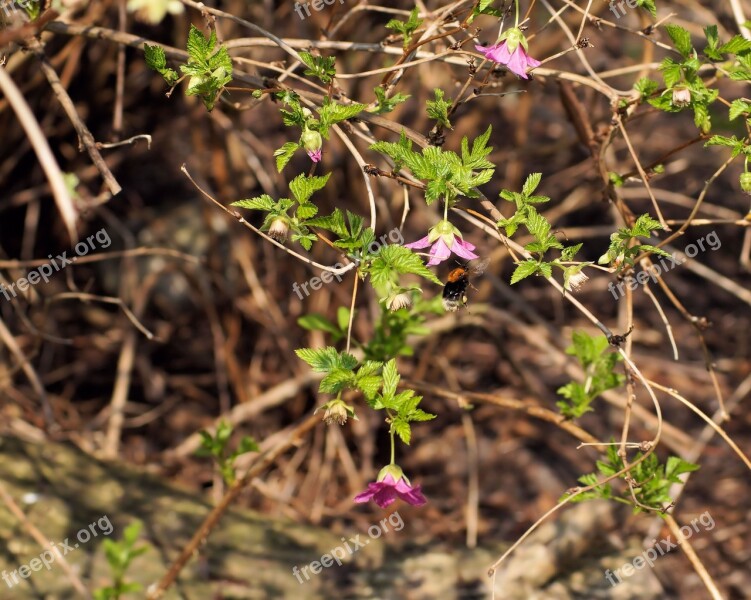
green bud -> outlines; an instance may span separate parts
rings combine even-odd
[[[751,195],[751,172],[743,172],[740,176],[740,186],[742,191],[747,194]]]
[[[316,131],[306,129],[303,133],[301,138],[301,142],[307,152],[314,152],[321,149],[323,142],[321,134]]]

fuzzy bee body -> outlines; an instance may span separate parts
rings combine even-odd
[[[450,272],[443,290],[442,299],[443,308],[448,312],[454,312],[461,308],[466,306],[468,299],[466,293],[467,289],[470,285],[470,275],[475,276],[482,274],[487,267],[490,259],[485,259],[471,266],[458,267]]]

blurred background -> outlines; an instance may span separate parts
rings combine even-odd
[[[34,445],[63,444],[89,456],[128,463],[211,503],[221,497],[222,483],[210,461],[196,456],[200,430],[213,427],[221,417],[268,449],[327,399],[317,394],[317,380],[293,349],[331,344],[323,334],[298,327],[298,317],[317,312],[336,322],[338,307],[351,303],[352,273],[300,299],[292,287],[321,273],[263,240],[205,199],[180,170],[184,164],[198,185],[223,204],[257,196],[286,197],[289,179],[310,169],[309,158],[300,151],[280,174],[272,151],[299,137],[299,130],[283,126],[278,102],[251,97],[252,89],[285,85],[304,95],[322,93],[274,42],[241,23],[219,17],[214,23],[220,41],[228,42],[237,77],[211,113],[180,84],[170,95],[162,78],[144,64],[142,42],[184,50],[190,23],[208,32],[206,17],[185,1],[182,11],[150,24],[151,14],[126,12],[125,1],[70,2],[37,27],[12,13],[0,33],[2,68],[30,109],[72,193],[80,240],[95,236],[83,256],[70,238],[28,134],[4,84],[0,96],[0,281],[6,288],[64,251],[77,261],[16,296],[0,298],[0,435]],[[406,529],[384,540],[395,556],[408,557],[432,548],[452,553],[477,546],[492,549],[450,593],[400,591],[396,597],[484,597],[487,566],[560,498],[601,456],[557,426],[471,393],[556,409],[557,388],[583,375],[566,351],[574,330],[598,331],[540,277],[509,286],[514,265],[503,245],[461,220],[457,224],[491,266],[475,283],[466,312],[428,315],[424,334],[408,337],[412,355],[400,358],[400,369],[437,420],[414,426],[411,447],[400,447],[398,462],[430,500],[422,509],[399,505]],[[597,165],[563,97],[572,90],[596,140],[611,132],[612,106],[590,87],[561,83],[566,77],[534,75],[526,82],[499,68],[478,74],[488,85],[456,111],[442,147],[454,150],[492,125],[490,160],[499,167],[483,191],[507,217],[514,208],[497,197],[500,189],[518,190],[529,172],[544,173],[539,192],[553,198],[542,212],[570,244],[584,242],[580,260],[597,261],[621,223],[612,193],[637,216],[653,209],[622,136],[617,135]],[[718,391],[732,416],[724,427],[745,453],[749,454],[750,337],[748,198],[739,189],[740,160],[715,178],[696,217],[704,220],[672,244],[672,252],[714,232],[722,245],[668,272],[673,299],[653,285],[654,299],[638,289],[633,296],[633,359],[647,377],[678,391],[709,415],[718,414]],[[389,459],[386,422],[354,396],[359,418],[343,427],[320,425],[265,472],[235,504],[270,519],[318,527],[338,537],[364,531],[382,516],[376,506],[356,507],[351,500]],[[683,491],[675,515],[687,521],[708,509],[718,527],[697,537],[696,548],[726,598],[749,598],[749,477],[740,459],[685,407],[664,395],[661,459],[674,454],[702,464]],[[362,73],[391,64],[401,53],[401,40],[384,27],[391,18],[406,20],[413,3],[343,0],[301,19],[293,1],[206,2],[278,36],[293,48],[334,56],[340,74]],[[726,148],[704,148],[690,113],[667,115],[644,105],[629,117],[626,129],[643,165],[665,165],[650,181],[666,220],[680,224],[689,216],[703,187],[730,155]],[[634,33],[655,21],[642,9],[630,9],[617,20],[604,2],[594,2],[591,13],[618,25],[586,24],[588,62],[613,88],[627,91],[642,74],[660,80],[654,66],[667,52]],[[411,98],[383,117],[395,127],[349,122],[343,128],[366,162],[391,169],[357,131],[396,142],[401,123],[426,137],[434,127],[424,108],[438,87],[451,99],[466,84],[470,70],[463,55],[455,62],[431,61],[409,68],[395,89]],[[572,564],[556,564],[543,589],[606,553],[626,552],[633,540],[664,537],[659,520],[611,506],[590,532],[600,541],[580,544]],[[338,207],[369,215],[363,172],[341,141],[332,135],[317,173],[333,173],[326,189],[315,194],[323,215]],[[419,191],[409,190],[410,212],[401,228],[405,189],[387,178],[371,178],[379,217],[376,237],[399,227],[405,241],[416,241],[441,217],[439,203],[427,208]],[[661,559],[651,574],[658,583],[640,596],[616,596],[597,569],[601,590],[538,597],[700,597],[707,592],[680,551]],[[738,32],[729,4],[722,2],[659,2],[657,11],[700,38],[703,26],[716,22],[724,40]],[[614,276],[596,271],[575,296],[615,332],[626,332],[625,310],[607,289]],[[529,25],[530,55],[542,60],[572,45],[542,3],[533,6]],[[576,422],[600,440],[620,437],[625,393],[621,387]],[[383,315],[377,298],[367,285],[358,297],[354,336],[366,341]],[[495,42],[498,20],[482,16],[466,30],[424,47],[434,53],[476,34],[481,42]],[[114,194],[79,139],[63,95],[92,137],[121,192]],[[354,102],[372,103],[383,74],[336,80],[339,89]],[[651,440],[655,425],[650,398],[638,390],[630,439]],[[719,102],[711,113],[716,134],[747,134]],[[55,484],[4,472],[13,491],[39,492]],[[575,52],[543,67],[587,76]],[[330,247],[317,243],[311,258],[326,265],[341,259]],[[734,100],[748,85],[722,79],[720,94]],[[603,176],[603,168],[628,177],[615,193]],[[351,597],[369,597],[363,584],[349,580]],[[563,17],[576,33],[582,16],[570,9]],[[675,361],[664,322],[669,322],[681,356]],[[440,297],[441,287],[424,284],[424,299]],[[421,11],[437,11],[447,3],[417,2]],[[456,16],[463,19],[471,2],[458,2]],[[261,216],[243,210],[243,217],[260,227]],[[436,270],[441,280],[455,264],[449,261]],[[645,36],[669,44],[663,30]],[[0,462],[18,460],[0,448]],[[251,454],[236,463],[243,468],[256,458]],[[7,565],[22,562],[6,552]]]

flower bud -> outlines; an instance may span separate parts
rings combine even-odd
[[[740,176],[740,186],[742,191],[747,194],[751,195],[751,172],[743,172]]]
[[[672,91],[672,105],[675,107],[681,108],[685,107],[689,105],[691,101],[691,93],[689,89],[685,86],[680,85],[674,87]]]
[[[325,404],[322,408],[325,409],[323,420],[328,426],[334,423],[341,425],[345,424],[350,416],[357,420],[355,416],[354,409],[340,399],[334,399]]]
[[[289,231],[289,224],[286,218],[281,217],[277,217],[272,220],[268,230],[268,235],[275,240],[281,243],[286,243]]]
[[[404,292],[390,295],[387,301],[387,308],[391,311],[396,311],[403,308],[410,308],[412,305],[412,297],[410,293]]]
[[[589,278],[585,273],[579,271],[569,276],[564,286],[566,290],[571,291],[578,291],[579,289]]]
[[[322,144],[323,142],[321,134],[316,131],[308,129],[305,129],[301,138],[301,143],[313,162],[320,162]]]

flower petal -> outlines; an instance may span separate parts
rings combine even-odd
[[[411,489],[409,493],[399,494],[399,498],[411,505],[417,506],[421,506],[427,503],[427,500],[421,491],[421,486],[418,485]]]
[[[487,47],[477,46],[476,44],[476,49],[483,54],[489,59],[497,63],[506,64],[510,58],[510,54],[508,50],[506,42],[504,42]]]
[[[410,249],[423,249],[430,246],[429,236],[426,236],[416,241],[403,246]]]
[[[507,66],[509,70],[521,78],[528,79],[526,72],[526,55],[520,44],[511,56],[506,66]]]
[[[370,482],[367,489],[356,496],[354,500],[357,503],[362,503],[367,502],[373,498],[383,487],[390,487],[385,485],[381,482]]]
[[[471,251],[475,249],[474,245],[459,238],[456,238],[452,247],[451,250],[453,252],[458,256],[467,260],[472,260],[480,257]]]
[[[397,493],[394,487],[390,486],[386,486],[386,487],[378,492],[374,495],[373,499],[378,506],[382,508],[385,508],[392,504],[397,498]]]
[[[441,263],[449,258],[451,254],[451,250],[446,244],[441,236],[431,248],[430,253],[431,258],[427,264],[429,266],[433,266]]]

